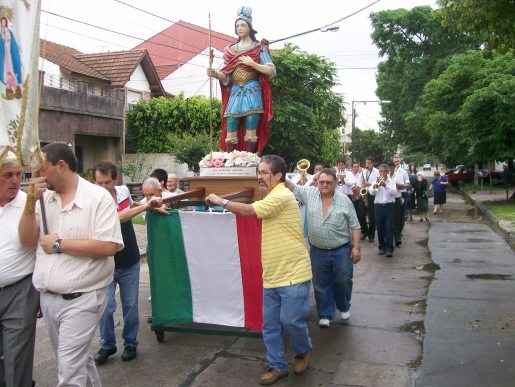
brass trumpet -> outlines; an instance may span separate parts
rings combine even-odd
[[[309,169],[310,165],[310,161],[306,159],[302,159],[297,162],[296,166],[300,174],[300,178],[298,184],[303,185],[307,182],[307,170]]]
[[[345,173],[343,172],[337,172],[337,185],[339,186],[343,186],[345,183]]]
[[[310,164],[309,160],[305,159],[302,159],[297,162],[297,168],[301,174],[305,174],[308,169],[309,169],[310,165]]]
[[[376,192],[380,190],[382,188],[381,183],[384,182],[384,178],[381,176],[376,183],[373,184],[373,188]]]

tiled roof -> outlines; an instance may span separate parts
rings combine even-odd
[[[90,67],[76,58],[82,53],[78,50],[49,41],[42,39],[40,41],[40,56],[45,59],[50,61],[71,72],[108,81],[109,81],[109,78],[100,72]]]
[[[135,47],[135,49],[147,49],[159,75],[160,79],[164,79],[181,65],[188,62],[207,48],[209,44],[209,30],[205,28],[189,23],[183,21],[179,21]],[[222,51],[226,45],[237,42],[235,37],[212,31],[211,36],[212,47]],[[206,69],[208,64],[208,58],[206,54]]]
[[[136,67],[142,60],[145,54],[145,50],[137,49],[132,50],[91,54],[78,54],[74,56],[87,66],[95,69],[106,76],[111,80],[113,87],[123,87],[129,80]]]

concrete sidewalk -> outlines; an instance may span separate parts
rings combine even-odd
[[[425,323],[426,333],[421,373],[422,377],[417,385],[424,386],[454,387],[459,386],[475,387],[490,386],[513,386],[515,382],[515,304],[512,299],[515,292],[515,255],[506,241],[486,224],[468,223],[436,222],[431,224],[429,236],[429,246],[434,264],[439,265],[429,289],[427,301],[427,312]]]

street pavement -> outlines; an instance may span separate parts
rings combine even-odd
[[[319,329],[313,300],[309,327],[314,346],[310,367],[303,376],[294,376],[290,366],[290,376],[277,382],[277,386],[497,386],[513,386],[515,378],[513,328],[513,301],[514,254],[502,237],[491,229],[472,206],[465,203],[460,195],[449,194],[445,215],[430,216],[430,222],[407,222],[403,237],[403,246],[396,250],[393,259],[377,255],[377,244],[363,243],[362,261],[355,266],[353,295],[350,322],[344,323],[335,318],[329,329]],[[266,365],[266,354],[262,339],[167,332],[164,343],[159,343],[146,320],[151,308],[149,300],[150,288],[147,263],[143,258],[140,283],[140,323],[138,357],[130,362],[121,362],[123,320],[120,307],[115,314],[116,332],[119,352],[98,368],[104,386],[234,386],[257,385]],[[56,367],[43,320],[38,320],[34,374],[38,386],[56,386]],[[146,245],[146,226],[136,226],[140,247]],[[98,351],[98,333],[91,347],[91,353]],[[508,275],[485,280],[484,274]],[[288,347],[288,357],[292,365],[294,355]]]

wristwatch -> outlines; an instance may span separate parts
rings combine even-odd
[[[222,207],[225,208],[226,208],[226,206],[229,202],[229,200],[228,199],[224,199],[222,202]]]
[[[62,240],[63,239],[57,239],[52,245],[53,252],[58,254],[62,253],[60,244]]]

